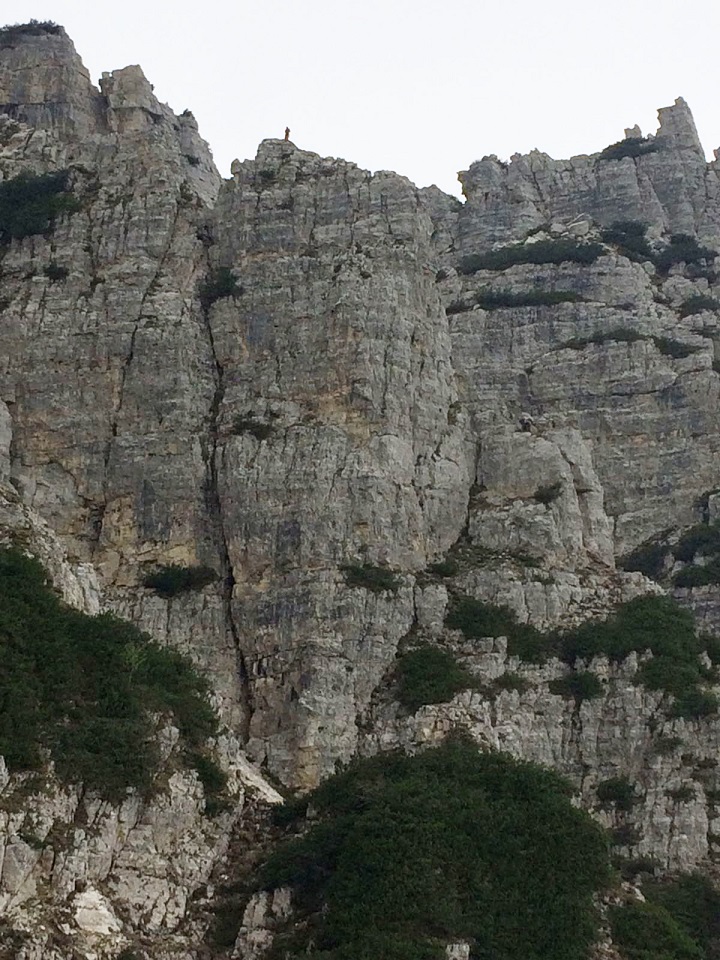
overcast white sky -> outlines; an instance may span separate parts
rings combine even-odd
[[[301,148],[354,161],[364,168],[396,170],[422,186],[432,183],[457,194],[456,171],[491,152],[502,158],[537,147],[557,158],[596,151],[622,137],[624,127],[639,123],[645,133],[656,131],[656,109],[683,95],[691,106],[707,153],[720,144],[717,86],[720,0],[496,0],[233,0],[174,1],[132,0],[101,4],[94,0],[1,0],[0,22],[8,23],[50,19],[65,25],[95,82],[103,71],[139,62],[159,97],[177,112],[191,108],[224,176],[228,176],[231,159],[253,157],[260,139],[282,135],[287,123],[293,141]]]

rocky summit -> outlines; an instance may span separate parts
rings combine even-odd
[[[481,158],[460,174],[465,200],[270,138],[222,179],[192,115],[160,104],[138,65],[104,74],[96,88],[62,26],[36,22],[0,29],[0,664],[0,907],[0,957],[4,960],[256,960],[315,955],[334,960],[498,957],[708,960],[719,955],[720,719],[720,167],[706,160],[685,100],[661,109],[654,135],[635,128],[598,154],[556,161],[543,153]],[[469,890],[482,867],[462,859],[468,849],[482,851],[488,877],[564,865],[552,902],[566,904],[563,882],[576,871],[578,893],[545,946],[505,927],[516,888],[502,887],[507,906],[486,928],[461,897],[428,919],[453,884]],[[382,938],[359,888],[383,890],[383,869],[369,856],[432,811],[437,830],[447,802],[449,824],[412,868],[417,891],[383,901],[398,924]],[[544,857],[531,830],[514,859],[487,838],[523,836],[521,796],[548,837],[573,826],[572,842]],[[532,878],[522,896],[523,931],[534,930]],[[407,856],[422,849],[418,831],[407,833]],[[480,812],[467,824],[453,798]],[[465,838],[439,868],[432,857]]]

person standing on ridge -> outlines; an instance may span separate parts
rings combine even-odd
[[[290,128],[286,126],[285,131],[284,139],[287,143],[289,140],[290,132]]]

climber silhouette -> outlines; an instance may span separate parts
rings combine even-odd
[[[286,142],[289,141],[290,132],[290,128],[286,126],[285,131],[284,139]]]

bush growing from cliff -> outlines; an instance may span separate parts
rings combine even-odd
[[[652,579],[659,580],[665,571],[666,560],[670,551],[670,547],[666,540],[671,530],[665,530],[645,541],[628,554],[618,560],[618,566],[622,569],[629,572],[639,572]]]
[[[397,696],[400,703],[412,712],[416,712],[421,706],[425,705],[449,702],[458,692],[477,686],[477,681],[473,674],[460,664],[451,652],[432,646],[422,646],[400,656],[396,664]]]
[[[584,302],[583,296],[573,291],[548,291],[536,289],[518,292],[497,290],[495,291],[483,289],[476,293],[475,298],[477,305],[486,310],[492,310],[505,307],[552,306],[567,302]]]
[[[628,812],[638,803],[639,799],[634,786],[626,777],[615,777],[600,782],[597,786],[596,793],[599,802],[605,806],[613,806],[617,811]]]
[[[659,336],[654,336],[652,339],[659,352],[665,355],[676,359],[685,358],[698,352],[702,349],[701,347],[685,343],[671,338]]]
[[[618,247],[620,252],[635,262],[653,259],[653,251],[646,238],[647,225],[637,221],[614,221],[611,226],[600,231],[603,242]]]
[[[673,584],[678,587],[689,588],[720,583],[720,523],[699,524],[686,531],[674,547],[672,552],[676,560],[687,564],[673,576]],[[698,557],[702,558],[703,563],[696,563]]]
[[[691,688],[676,698],[672,708],[672,715],[688,719],[697,719],[716,715],[720,706],[718,698],[715,694],[695,688]]]
[[[571,664],[578,658],[589,659],[595,656],[607,656],[618,663],[634,651],[642,652],[648,650],[656,656],[665,656],[680,663],[693,662],[701,650],[701,645],[695,636],[693,615],[668,597],[645,596],[633,600],[618,607],[614,614],[604,620],[589,620],[563,635],[560,646],[561,657]]]
[[[54,261],[51,261],[43,270],[45,276],[47,276],[51,283],[60,282],[67,278],[69,272],[67,268],[58,264]]]
[[[0,49],[13,46],[24,37],[30,36],[51,35],[56,35],[60,33],[61,27],[57,24],[51,21],[39,21],[35,19],[31,19],[28,23],[8,25],[0,28]]]
[[[653,654],[638,670],[637,680],[651,689],[666,691],[676,698],[671,710],[675,716],[699,717],[713,714],[718,707],[717,697],[704,689],[709,679],[699,660],[699,654],[707,649],[712,660],[717,653],[712,639],[696,637],[693,615],[670,598],[650,596],[640,597],[619,606],[612,615],[603,620],[589,620],[570,630],[542,633],[531,626],[518,623],[510,608],[490,604],[468,597],[456,596],[450,603],[445,621],[445,627],[461,630],[468,639],[506,636],[508,640],[508,654],[530,662],[541,662],[556,656],[573,666],[577,660],[589,660],[597,656],[605,656],[618,663],[633,652]],[[571,675],[554,682],[555,692],[568,696],[599,695],[599,680],[577,674],[574,680]],[[578,683],[577,692],[571,688]]]
[[[690,265],[699,265],[707,269],[710,261],[714,260],[718,255],[714,250],[699,245],[696,239],[690,235],[684,234],[675,234],[670,237],[668,245],[653,257],[653,261],[661,273],[667,273],[672,266],[680,262]]]
[[[160,568],[156,571],[145,576],[142,584],[165,598],[171,598],[186,592],[198,591],[218,579],[217,573],[211,568],[204,566],[167,565]]]
[[[362,588],[375,593],[382,593],[387,592],[396,593],[400,586],[400,582],[396,574],[389,568],[370,564],[350,564],[341,567],[347,586]]]
[[[658,151],[659,145],[655,140],[647,138],[637,137],[628,137],[620,141],[610,145],[603,149],[599,155],[598,159],[602,161],[611,161],[624,159],[625,157],[635,158]]]
[[[715,558],[707,563],[695,565],[691,564],[687,565],[676,573],[673,578],[673,585],[677,587],[690,589],[720,583],[720,558]]]
[[[474,745],[464,742],[448,742],[415,756],[392,753],[358,761],[317,788],[294,813],[289,828],[290,838],[272,854],[259,873],[259,889],[274,889],[288,884],[293,889],[296,912],[290,929],[277,935],[271,955],[292,958],[311,955],[348,960],[415,960],[443,957],[447,942],[469,940],[473,956],[509,960],[582,960],[594,938],[596,921],[591,895],[609,879],[607,842],[600,828],[584,813],[571,805],[569,785],[555,774],[501,754],[480,754]],[[314,820],[303,823],[301,814],[311,804]]]
[[[551,681],[549,685],[550,692],[564,697],[574,699],[577,703],[602,696],[604,692],[603,686],[598,676],[590,671],[577,671]]]
[[[692,562],[695,558],[696,554],[700,553],[710,556],[720,555],[720,524],[715,522],[706,524],[698,524],[685,531],[672,551],[675,559],[684,562]]]
[[[480,254],[467,255],[460,262],[457,272],[467,275],[474,274],[480,270],[501,271],[519,264],[559,264],[565,262],[574,262],[584,264],[592,264],[605,252],[601,244],[589,242],[581,242],[574,239],[555,239],[532,243],[512,244]]]
[[[226,267],[221,267],[209,274],[199,286],[198,295],[201,305],[206,311],[218,300],[230,297],[241,296],[244,291],[230,268]]]
[[[80,203],[70,191],[68,170],[37,175],[25,172],[11,179],[0,182],[0,245],[9,243],[13,239],[19,239],[29,236],[49,233],[57,217],[65,213],[71,214],[80,209]]]
[[[710,296],[698,294],[689,298],[682,303],[679,312],[680,317],[683,318],[706,311],[710,311],[714,312],[720,310],[720,301]]]
[[[559,345],[555,350],[566,349],[580,350],[590,345],[596,345],[603,344],[607,342],[622,342],[631,343],[647,339],[643,334],[635,330],[628,328],[615,328],[605,331],[599,331],[589,336],[581,338],[574,338]]]
[[[645,880],[641,887],[647,903],[636,902],[621,906],[613,906],[609,911],[613,940],[619,947],[626,960],[654,960],[660,958],[670,960],[716,960],[720,955],[720,894],[708,877],[698,874],[689,874],[663,880]]]
[[[157,761],[153,740],[156,730],[152,714],[168,715],[179,728],[183,744],[202,754],[202,742],[216,731],[216,718],[206,699],[207,686],[184,657],[157,645],[132,625],[107,614],[91,618],[65,605],[48,585],[41,565],[14,549],[0,551],[0,752],[11,770],[37,769],[43,765],[45,751],[49,751],[59,776],[70,782],[79,782],[109,799],[121,799],[127,787],[149,790]]]
[[[271,423],[265,422],[250,410],[244,414],[238,416],[233,420],[232,431],[235,435],[249,434],[259,441],[268,439],[273,433],[275,428]]]
[[[561,480],[551,484],[542,485],[538,487],[532,497],[540,504],[547,506],[556,501],[561,496],[563,487]]]
[[[625,960],[703,960],[703,954],[697,945],[673,918],[670,913],[658,905],[650,903],[635,902],[620,906],[612,906],[609,912],[613,941],[618,945]]]
[[[542,633],[530,625],[518,623],[514,614],[508,607],[494,605],[466,596],[456,596],[451,600],[445,620],[445,626],[450,629],[460,630],[468,639],[478,639],[503,636],[508,638],[508,653],[530,662],[542,662],[556,653],[555,635]]]

